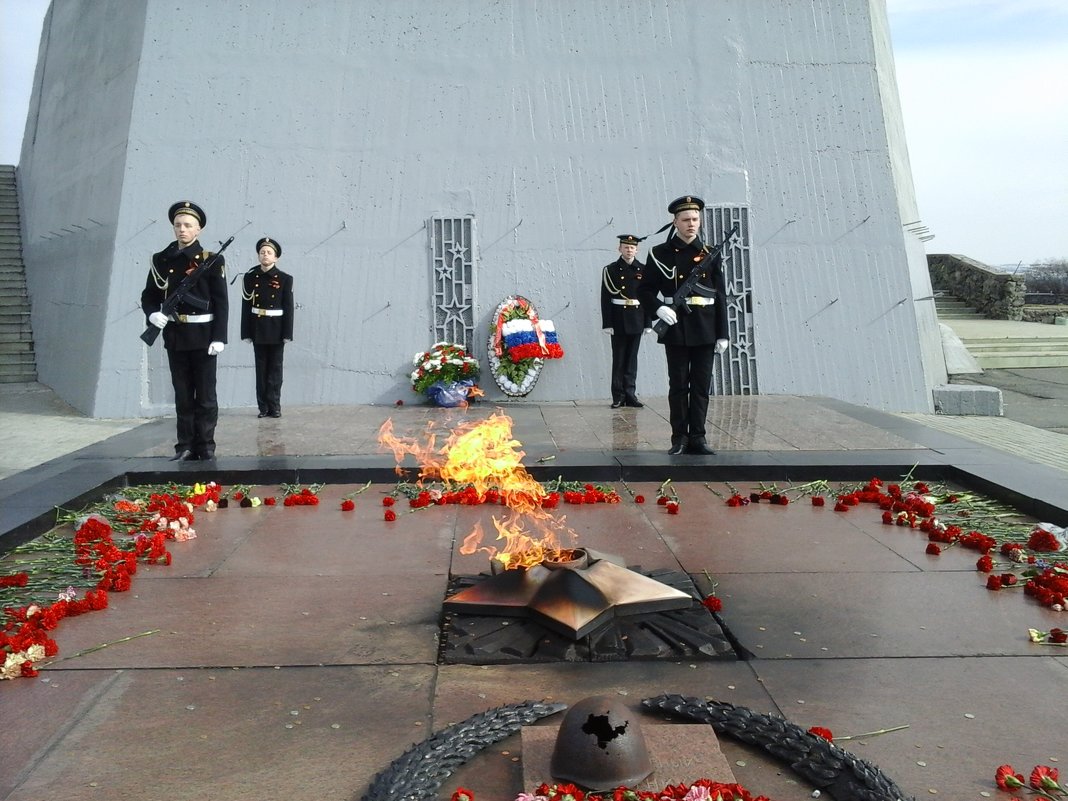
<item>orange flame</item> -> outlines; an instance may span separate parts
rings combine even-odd
[[[399,466],[406,455],[413,455],[420,464],[420,479],[439,479],[448,487],[460,488],[471,486],[482,496],[495,489],[510,512],[502,518],[492,518],[500,547],[483,543],[482,526],[476,526],[465,538],[459,552],[468,556],[481,550],[507,568],[532,566],[561,551],[561,536],[576,540],[575,532],[567,527],[563,517],[556,518],[541,506],[547,494],[543,486],[528,473],[521,461],[525,454],[520,448],[521,443],[512,437],[512,419],[499,411],[484,420],[462,423],[454,428],[439,448],[433,422],[425,428],[421,442],[413,437],[398,437],[393,434],[392,420],[388,419],[380,428],[378,439],[381,445],[392,450]]]

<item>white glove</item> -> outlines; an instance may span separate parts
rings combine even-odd
[[[247,343],[252,343],[252,339],[250,338],[244,338],[243,341]]]
[[[727,350],[729,343],[729,339],[717,339],[714,347],[715,353],[720,354]]]
[[[161,312],[157,311],[149,315],[148,319],[149,323],[162,330],[167,325],[169,321],[168,317]]]
[[[652,328],[651,327],[649,328],[645,328],[643,332],[645,334],[653,334],[654,332]]]
[[[214,341],[209,344],[208,349],[208,356],[216,356],[222,353],[225,346],[223,342]]]
[[[614,335],[614,328],[610,327],[606,327],[602,329],[604,333],[606,333],[610,335]]]
[[[667,305],[661,305],[656,311],[657,316],[665,323],[670,326],[676,324],[678,319],[675,311]]]

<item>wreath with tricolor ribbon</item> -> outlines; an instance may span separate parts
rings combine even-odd
[[[490,369],[496,383],[505,394],[515,397],[527,395],[535,385],[545,360],[563,358],[564,352],[559,343],[553,321],[540,318],[533,303],[524,296],[508,296],[498,306],[492,318],[488,346],[488,358]]]

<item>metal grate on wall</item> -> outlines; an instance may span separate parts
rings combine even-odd
[[[431,217],[428,224],[431,270],[433,330],[435,341],[446,341],[463,345],[471,353],[474,342],[474,310],[475,284],[474,258],[475,248],[475,222],[472,216],[458,217]]]
[[[756,353],[751,311],[752,275],[750,265],[750,240],[748,208],[737,206],[713,206],[705,208],[703,224],[705,242],[712,244],[720,242],[727,231],[737,222],[739,226],[739,234],[725,253],[724,261],[730,348],[716,360],[711,394],[724,395],[758,395]]]

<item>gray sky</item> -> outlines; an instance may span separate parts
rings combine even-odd
[[[956,252],[992,265],[1012,265],[1068,256],[1068,0],[887,0],[909,152],[921,218],[936,237],[927,243],[928,253]],[[18,163],[44,13],[50,0],[0,0],[0,164]]]

